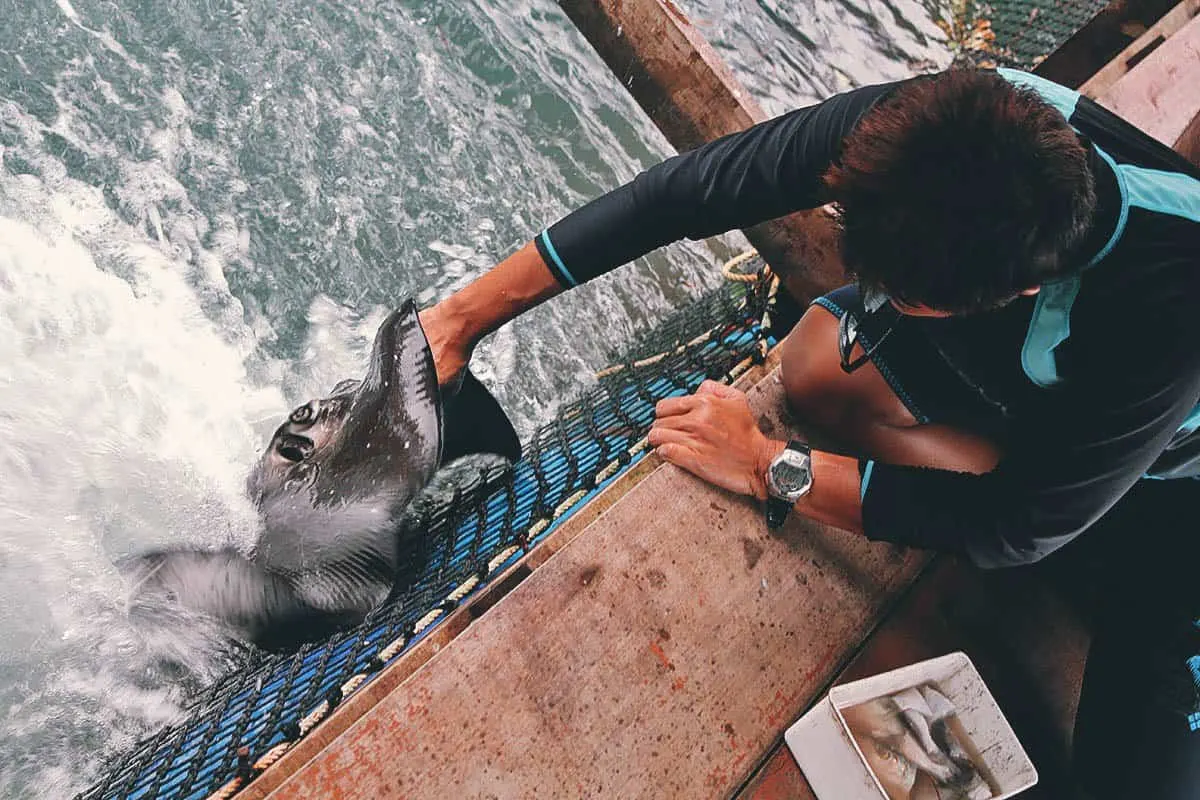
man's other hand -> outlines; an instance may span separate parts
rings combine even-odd
[[[770,440],[759,430],[745,394],[738,390],[713,381],[704,381],[694,395],[663,399],[656,405],[656,420],[650,429],[648,441],[664,459],[708,482],[733,492],[763,499],[767,498],[766,473],[771,462],[784,448],[787,443]]]

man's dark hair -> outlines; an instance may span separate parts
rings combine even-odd
[[[1061,114],[1031,90],[1015,87],[995,72],[957,68],[936,76],[911,80],[865,115],[846,142],[839,160],[824,177],[839,210],[845,266],[864,286],[881,289],[901,301],[960,314],[997,307],[1021,292],[1078,268],[1071,253],[1088,231],[1096,201],[1088,151]]]

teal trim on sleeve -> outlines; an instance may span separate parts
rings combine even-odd
[[[568,281],[572,287],[578,286],[579,282],[566,267],[550,239],[548,230],[541,232],[540,236],[545,247],[560,272]]]
[[[1119,171],[1127,188],[1130,205],[1156,212],[1180,217],[1200,223],[1200,181],[1184,173],[1169,172],[1123,164]]]
[[[1178,430],[1177,435],[1185,435],[1193,433],[1200,428],[1200,405],[1196,405],[1191,411]]]
[[[1076,109],[1080,96],[1078,92],[1069,88],[1030,73],[1003,67],[999,67],[996,71],[1009,82],[1020,87],[1034,90],[1047,102],[1056,108],[1069,121]]]
[[[861,481],[860,490],[860,502],[864,500],[866,495],[875,462],[874,460],[869,460],[864,469]]]
[[[1021,354],[1021,363],[1024,371],[1031,381],[1039,387],[1046,388],[1060,382],[1053,350],[1068,338],[1070,333],[1070,312],[1082,282],[1077,275],[1057,282],[1044,284],[1039,292]]]
[[[1121,200],[1119,217],[1111,236],[1104,246],[1088,263],[1085,270],[1094,266],[1108,256],[1123,235],[1131,206],[1200,222],[1200,181],[1186,174],[1116,163],[1110,155],[1097,146],[1097,152],[1111,168],[1118,184]],[[1059,382],[1054,350],[1070,336],[1070,313],[1081,284],[1079,275],[1043,285],[1037,299],[1021,354],[1021,364],[1027,376],[1037,385],[1044,388]],[[1200,418],[1188,417],[1194,429],[1200,429]]]

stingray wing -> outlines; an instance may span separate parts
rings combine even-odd
[[[293,649],[304,642],[318,640],[362,617],[362,611],[349,612],[336,608],[318,608],[300,596],[287,578],[250,561],[234,550],[203,551],[180,549],[153,552],[127,559],[118,566],[134,583],[132,607],[143,617],[152,617],[157,613],[168,619],[167,607],[173,605],[205,615],[226,625],[241,637],[267,649]]]

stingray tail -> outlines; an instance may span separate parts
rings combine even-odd
[[[476,453],[495,454],[512,461],[519,460],[521,453],[521,443],[509,419],[496,399],[470,371],[466,370],[457,390],[445,398],[443,405],[443,437],[442,464],[448,463],[460,457]]]

